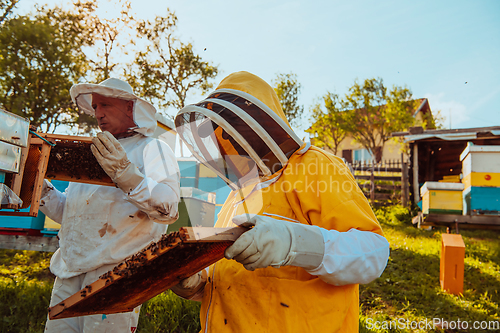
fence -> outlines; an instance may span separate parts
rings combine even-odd
[[[406,207],[408,205],[409,195],[408,163],[400,160],[387,160],[379,163],[369,162],[363,162],[347,163],[347,164],[363,192],[373,205],[383,205],[391,203],[395,201],[400,201],[402,205]]]

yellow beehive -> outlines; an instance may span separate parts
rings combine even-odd
[[[450,175],[448,176],[443,176],[443,179],[438,181],[441,182],[460,183],[460,175]]]
[[[424,214],[462,214],[463,201],[462,198],[462,191],[465,186],[461,183],[428,182],[426,182],[420,189],[422,200],[422,210]]]
[[[500,146],[477,146],[469,143],[466,148],[461,154],[460,159],[462,162],[462,181],[465,189],[472,186],[489,187],[500,187]]]

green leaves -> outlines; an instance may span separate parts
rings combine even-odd
[[[312,134],[312,143],[321,148],[328,148],[335,154],[337,154],[338,147],[347,135],[345,122],[346,120],[345,114],[342,110],[342,106],[338,95],[328,92],[323,98],[324,105],[318,103],[312,109],[314,124],[305,132]]]
[[[196,54],[191,43],[184,43],[175,36],[177,17],[170,10],[166,16],[156,16],[154,20],[139,21],[137,25],[137,38],[147,41],[146,50],[137,52],[134,62],[128,68],[126,73],[127,79],[146,98],[163,108],[173,107],[178,110],[184,107],[189,92],[196,90],[205,93],[214,86],[209,80],[215,78],[218,72],[218,67],[202,60],[201,56]]]
[[[35,17],[23,16],[16,17],[5,21],[0,32],[0,105],[9,111],[30,119],[31,123],[36,126],[42,126],[44,130],[48,132],[63,123],[70,122],[77,117],[69,95],[70,86],[81,77],[85,68],[82,55],[75,51],[77,46],[70,36],[64,35],[59,22],[51,22],[51,13],[45,12],[39,12]]]
[[[385,87],[381,78],[365,79],[361,84],[357,81],[349,88],[349,92],[341,99],[336,95],[328,93],[324,96],[324,107],[327,111],[320,111],[322,107],[318,105],[313,108],[313,119],[314,123],[308,131],[315,134],[314,143],[319,146],[328,147],[336,154],[340,142],[349,135],[366,149],[373,153],[377,161],[381,160],[384,145],[391,137],[391,133],[406,130],[414,124],[415,120],[413,115],[419,103],[413,100],[411,91],[406,87],[394,86],[389,90]]]
[[[16,0],[7,0],[0,2],[0,107],[29,119],[31,123],[46,132],[54,131],[60,125],[70,125],[75,132],[88,132],[97,127],[95,119],[79,111],[72,103],[69,92],[72,85],[81,82],[100,82],[112,76],[125,77],[138,93],[162,108],[167,107],[182,108],[189,92],[198,90],[204,93],[213,87],[210,80],[217,75],[218,67],[201,59],[190,43],[183,43],[174,36],[177,20],[176,14],[167,10],[167,14],[148,21],[135,19],[130,13],[130,1],[119,1],[116,17],[111,19],[101,18],[95,14],[98,4],[97,0],[76,1],[70,9],[37,7],[33,14],[11,17]],[[129,63],[117,61],[115,55],[123,56],[129,52],[136,55]],[[123,70],[123,75],[116,74]]]
[[[272,81],[275,86],[274,89],[278,97],[284,113],[288,121],[295,126],[299,126],[304,109],[302,105],[299,105],[298,100],[301,88],[301,86],[297,79],[296,75],[292,73],[278,73],[276,79]]]

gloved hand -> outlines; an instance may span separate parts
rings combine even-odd
[[[46,179],[44,179],[43,186],[42,185],[42,190],[40,198],[42,198],[49,194],[49,192],[55,190],[55,187]]]
[[[201,300],[203,294],[203,290],[207,280],[207,274],[206,270],[203,270],[187,278],[182,280],[176,285],[170,288],[174,293],[183,298],[191,300]]]
[[[324,240],[319,227],[285,221],[272,218],[267,216],[255,215],[239,215],[233,218],[234,223],[240,225],[255,225],[252,229],[246,232],[241,236],[224,252],[227,259],[234,259],[243,264],[246,269],[252,271],[258,268],[264,268],[270,266],[277,268],[287,265],[296,266],[311,270],[316,268],[322,263],[324,252]]]
[[[91,150],[98,162],[114,183],[125,192],[129,193],[135,189],[145,177],[134,164],[129,161],[125,151],[117,139],[109,132],[105,131],[97,134],[97,137],[92,138]]]

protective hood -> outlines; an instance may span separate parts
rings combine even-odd
[[[230,75],[221,82],[215,91],[202,101],[196,104],[187,106],[180,110],[175,118],[175,122],[178,134],[196,158],[215,172],[234,189],[241,188],[255,182],[265,180],[281,170],[288,163],[288,159],[303,143],[292,130],[285,117],[274,89],[260,78],[247,72],[238,72]]]
[[[127,82],[114,78],[109,78],[98,84],[76,84],[71,87],[70,94],[73,101],[78,107],[86,113],[95,117],[95,112],[92,106],[92,93],[96,93],[106,97],[119,98],[125,100],[130,100],[134,101],[133,119],[138,128],[133,130],[146,136],[151,136],[155,130],[157,123],[155,117],[156,111],[155,107],[148,102],[135,95],[132,88]]]

